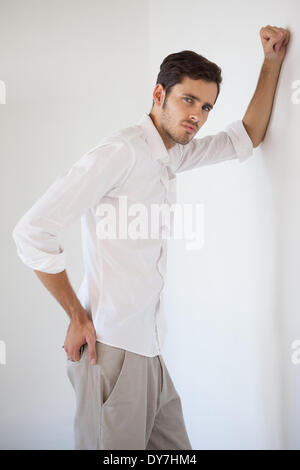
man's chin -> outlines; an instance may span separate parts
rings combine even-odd
[[[192,140],[194,136],[193,134],[190,134],[183,137],[182,135],[178,136],[170,135],[170,137],[172,137],[173,142],[176,144],[186,145],[187,144]]]
[[[180,145],[185,145],[189,143],[190,143],[193,138],[193,135],[189,136],[191,137],[182,138],[177,141],[177,143],[182,144]]]

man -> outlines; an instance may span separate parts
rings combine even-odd
[[[127,221],[119,203],[125,199],[129,213],[136,203],[142,205],[147,216],[150,206],[175,203],[176,173],[209,164],[237,158],[242,161],[249,157],[263,139],[267,128],[280,69],[289,39],[289,31],[269,25],[260,30],[265,57],[255,94],[242,121],[235,121],[227,127],[225,132],[195,140],[193,138],[206,121],[216,101],[221,81],[221,68],[191,50],[168,55],[162,63],[153,94],[153,105],[150,114],[144,114],[139,122],[104,139],[74,164],[66,174],[57,179],[49,189],[20,220],[13,231],[18,253],[23,262],[34,270],[41,281],[62,306],[71,319],[64,343],[67,360],[67,372],[76,394],[76,412],[74,423],[75,449],[192,449],[185,426],[180,399],[161,355],[165,332],[163,301],[163,289],[166,270],[166,240],[160,237],[129,237],[124,227]],[[81,217],[85,274],[77,296],[73,290],[67,277],[65,253],[58,241],[59,233],[78,217]],[[110,225],[118,226],[118,236],[103,237],[103,227],[100,216],[104,208],[112,209],[114,218]],[[165,227],[161,224],[159,228],[159,236]]]

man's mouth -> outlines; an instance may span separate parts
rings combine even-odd
[[[188,125],[183,124],[183,128],[184,126],[185,128],[188,132],[193,133],[196,131],[195,127]]]

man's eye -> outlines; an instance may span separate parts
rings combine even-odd
[[[189,102],[190,104],[193,100],[192,99],[188,97],[185,97],[182,99],[186,100],[190,100]],[[209,106],[206,105],[203,107],[207,109],[205,110],[209,112],[211,109]]]

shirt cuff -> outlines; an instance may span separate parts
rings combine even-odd
[[[61,272],[66,269],[66,252],[59,246],[58,250],[54,239],[52,248],[48,246],[48,253],[36,247],[32,243],[28,243],[28,236],[22,232],[21,233],[15,229],[13,231],[13,238],[16,244],[18,256],[25,265],[32,269],[51,274],[55,274]]]
[[[241,163],[242,162],[249,158],[253,153],[253,144],[243,124],[242,120],[237,120],[230,124],[225,128],[225,131],[229,136],[235,149],[237,157]]]

